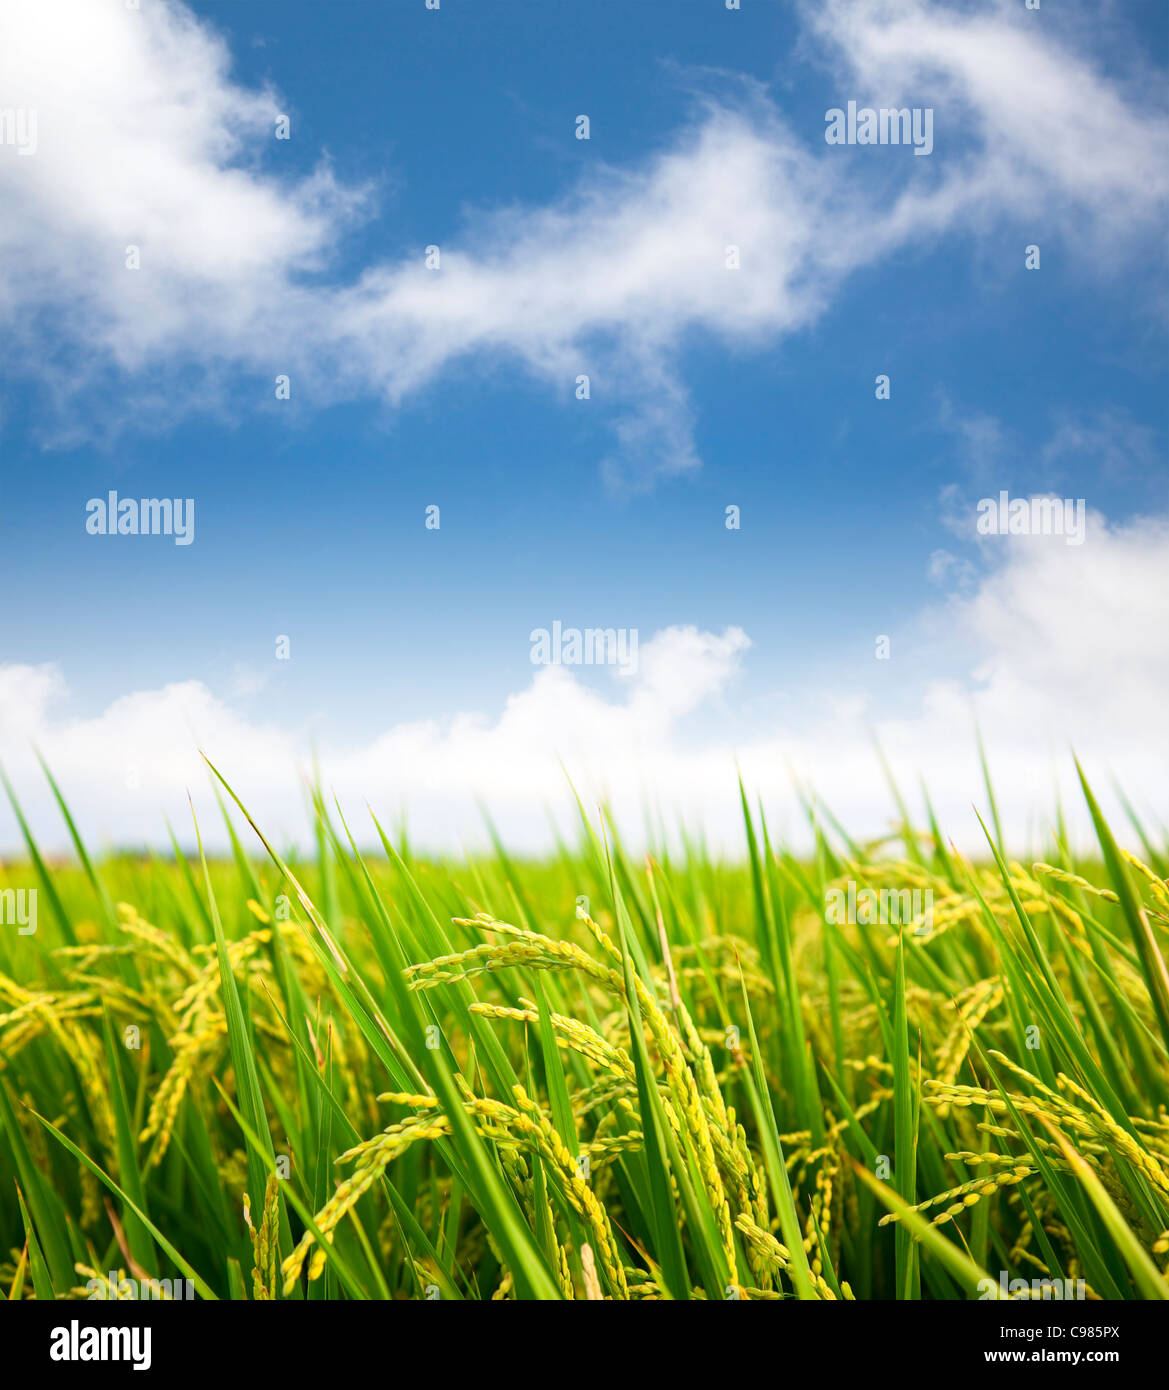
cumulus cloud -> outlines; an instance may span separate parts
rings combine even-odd
[[[7,212],[0,233],[0,321],[62,405],[91,388],[71,427],[98,428],[97,383],[109,371],[138,376],[184,364],[190,372],[135,402],[138,419],[214,405],[227,378],[296,373],[302,400],[375,394],[396,405],[433,383],[456,362],[514,362],[561,390],[586,371],[612,406],[615,444],[602,466],[613,483],[637,486],[699,464],[679,350],[695,332],[748,350],[813,322],[847,276],[895,249],[950,230],[1063,205],[1087,241],[1129,239],[1163,212],[1166,196],[1164,103],[1112,83],[1014,4],[975,14],[918,0],[805,7],[808,51],[849,74],[841,97],[937,104],[941,147],[932,160],[881,161],[879,177],[824,141],[821,126],[794,128],[765,97],[698,101],[691,121],[662,152],[622,167],[596,166],[551,203],[470,215],[432,273],[417,255],[371,264],[346,283],[331,260],[345,226],[374,212],[369,189],[338,184],[326,163],[299,181],[271,173],[274,121],[287,104],[277,92],[247,88],[234,78],[225,42],[174,0],[128,11],[119,0],[4,0],[0,8],[0,87],[6,107],[38,112],[36,157],[0,148],[0,189]],[[142,270],[125,270],[125,246],[141,247]],[[727,246],[738,246],[741,270],[727,270]]]
[[[970,802],[983,800],[973,733],[976,718],[989,749],[1009,836],[1022,852],[1061,783],[1069,810],[1079,802],[1070,776],[1072,743],[1104,793],[1115,775],[1137,807],[1164,820],[1169,766],[1164,735],[1164,692],[1169,686],[1169,517],[1115,527],[1093,515],[1084,546],[1068,547],[1061,537],[1004,537],[981,556],[981,579],[971,593],[956,593],[895,636],[892,663],[899,690],[892,708],[875,698],[877,670],[845,669],[830,686],[790,682],[783,719],[762,724],[748,715],[739,684],[751,655],[748,634],[669,627],[641,645],[639,667],[598,688],[566,667],[542,668],[497,711],[464,711],[395,726],[365,746],[321,743],[321,774],[356,825],[365,801],[391,819],[405,808],[417,842],[445,850],[482,838],[478,805],[485,802],[510,845],[534,850],[548,846],[548,807],[569,826],[572,810],[565,770],[588,805],[605,796],[636,840],[648,797],[669,817],[704,825],[715,842],[738,850],[735,768],[797,842],[803,829],[793,790],[796,779],[811,786],[858,837],[883,832],[891,822],[890,798],[873,744],[878,740],[907,792],[925,777],[947,832],[968,849],[980,844]],[[93,718],[72,717],[63,676],[52,667],[0,667],[0,755],[19,789],[35,828],[51,845],[64,843],[63,829],[29,751],[39,745],[90,836],[122,843],[162,842],[164,814],[183,832],[188,786],[194,792],[213,844],[220,835],[197,747],[204,747],[272,835],[306,839],[299,770],[308,767],[311,730],[282,728],[245,718],[230,702],[194,680],[125,696]],[[946,641],[962,653],[966,665],[951,676],[911,680],[915,652],[929,651],[931,672]],[[16,823],[0,815],[0,846],[17,843]]]
[[[155,4],[135,11],[114,0],[6,0],[0,11],[0,89],[6,107],[36,113],[36,145],[28,159],[7,148],[0,166],[6,213],[0,233],[4,317],[15,323],[30,309],[51,305],[67,314],[66,328],[109,354],[117,365],[130,370],[164,354],[231,356],[233,338],[251,347],[274,293],[283,299],[293,288],[296,274],[321,267],[341,218],[354,211],[361,192],[336,188],[326,169],[299,183],[275,180],[255,167],[264,142],[272,140],[281,106],[274,92],[248,90],[230,79],[231,59],[225,43],[181,5]],[[126,247],[141,251],[142,272],[126,273]]]
[[[1169,679],[1169,528],[1163,520],[1145,520],[1111,531],[1099,515],[1090,513],[1084,558],[1056,537],[1011,537],[1010,563],[989,576],[961,613],[976,649],[985,653],[975,671],[1001,715],[1014,709],[1031,722],[1052,711],[1057,721],[1052,731],[1073,736],[1068,717],[1074,712],[1086,735],[1108,732],[1120,745],[1134,736],[1148,741],[1150,756],[1155,756],[1157,710],[1164,711]]]

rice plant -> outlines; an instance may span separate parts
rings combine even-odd
[[[814,851],[798,856],[772,840],[763,811],[743,799],[746,857],[723,862],[696,839],[635,858],[606,813],[582,817],[579,843],[539,862],[513,859],[504,846],[457,863],[423,857],[373,819],[368,837],[316,794],[316,854],[283,858],[219,778],[232,854],[214,860],[174,842],[171,856],[91,858],[59,796],[75,855],[51,864],[26,829],[27,858],[0,871],[0,1287],[11,1300],[119,1296],[125,1280],[205,1299],[823,1300],[1021,1298],[1065,1279],[1090,1300],[1169,1297],[1169,891],[1164,841],[1132,819],[1134,853],[1121,848],[1083,781],[1100,849],[1083,858],[1059,829],[1043,862],[1015,862],[992,829],[977,863],[959,857],[933,822],[863,845],[816,808],[809,812]],[[36,932],[20,927],[16,906],[35,889]]]

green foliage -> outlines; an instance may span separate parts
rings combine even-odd
[[[373,823],[370,854],[317,792],[314,858],[281,859],[224,782],[231,857],[92,858],[54,785],[76,860],[57,863],[41,852],[19,812],[29,859],[0,867],[0,886],[45,894],[35,936],[0,926],[0,1292],[10,1298],[85,1297],[89,1277],[189,1280],[198,1298],[968,1299],[1007,1280],[1082,1279],[1101,1298],[1169,1297],[1169,982],[1164,959],[1169,913],[1165,847],[1130,814],[1143,858],[1123,851],[1084,781],[1100,857],[1075,858],[1060,831],[1045,862],[1026,866],[1008,859],[994,803],[985,859],[969,865],[942,841],[931,807],[919,832],[898,792],[896,836],[861,846],[809,802],[815,850],[800,859],[772,843],[763,814],[742,797],[747,853],[743,863],[717,861],[700,843],[655,850],[640,870],[607,817],[547,861],[519,861],[502,847],[458,863],[424,858]],[[844,919],[829,903],[881,903],[875,921]],[[930,906],[924,918],[889,920],[915,893]]]

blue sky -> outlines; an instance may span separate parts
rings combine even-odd
[[[390,799],[427,799],[436,839],[476,778],[526,806],[534,782],[505,786],[511,746],[485,747],[510,698],[531,691],[530,629],[562,623],[698,634],[660,681],[697,692],[621,738],[670,724],[656,761],[688,786],[709,763],[754,749],[768,786],[781,748],[840,749],[875,725],[929,763],[939,699],[975,705],[989,691],[987,722],[1033,748],[1013,709],[1047,732],[1053,698],[1074,737],[1125,724],[1100,761],[1139,767],[1139,717],[1164,670],[1164,639],[1140,671],[1139,711],[1103,704],[1075,627],[1082,606],[1100,600],[1090,631],[1116,632],[1109,604],[1153,622],[1166,512],[1164,6],[886,5],[862,18],[854,6],[602,0],[581,6],[528,3],[218,3],[89,6],[59,0],[55,27],[16,0],[3,8],[19,34],[0,105],[39,110],[36,157],[0,150],[15,213],[1,305],[13,358],[0,393],[3,533],[0,671],[11,681],[0,755],[24,769],[31,735],[59,752],[102,836],[135,839],[179,790],[167,749],[193,740],[302,755],[314,739]],[[1087,499],[1109,559],[979,545],[970,522],[974,501],[1000,490]],[[933,108],[935,150],[826,146],[825,111],[851,100]],[[84,503],[114,488],[123,496],[195,498],[196,542],[86,535]],[[467,754],[443,722],[470,711],[486,730],[463,788],[371,754],[386,733],[426,719],[454,765]],[[564,733],[534,720],[551,751],[625,706],[611,671],[581,669],[539,698],[584,720]],[[1080,593],[1078,604],[1052,614],[1056,690],[993,622],[1028,624],[1036,596]],[[137,700],[152,710],[150,806],[107,795],[134,754]],[[104,43],[119,83],[46,81]],[[743,242],[742,270],[695,268],[694,230],[709,248]],[[278,805],[267,762],[234,769]],[[430,243],[449,259],[429,282],[420,264]],[[873,661],[876,635],[893,634],[894,661]],[[129,242],[143,246],[142,271],[121,266]],[[93,160],[111,160],[105,179],[76,179]],[[291,374],[292,400],[274,399],[276,373]],[[591,374],[591,399],[574,399],[576,373]],[[1027,244],[1041,245],[1041,270],[1023,268]],[[291,140],[271,136],[278,113],[291,117]],[[890,375],[891,400],[873,398],[877,373]],[[426,505],[441,506],[441,530],[423,527]],[[742,508],[742,530],[725,529],[726,505]],[[292,660],[273,659],[279,634],[291,637]],[[90,745],[127,740],[104,763]],[[1043,776],[1021,773],[1020,803]],[[651,442],[627,448],[631,420]]]

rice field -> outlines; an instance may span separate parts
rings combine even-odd
[[[999,842],[990,791],[986,852],[971,863],[956,854],[928,812],[879,843],[857,843],[823,810],[808,806],[814,851],[796,856],[772,839],[763,809],[743,796],[745,851],[740,863],[719,860],[698,839],[635,857],[605,812],[581,813],[579,839],[538,863],[495,851],[454,862],[423,857],[375,820],[355,827],[317,794],[313,853],[282,857],[221,778],[216,784],[233,852],[209,860],[196,843],[165,856],[91,858],[59,799],[75,855],[50,863],[27,832],[27,853],[0,873],[0,1292],[10,1300],[121,1297],[126,1290],[229,1300],[954,1300],[1039,1297],[1057,1281],[1072,1298],[1138,1300],[1169,1297],[1169,865],[1163,833],[1131,819],[1110,828],[1083,781],[1099,847],[1078,857],[1058,823],[1043,861],[1015,862]]]

